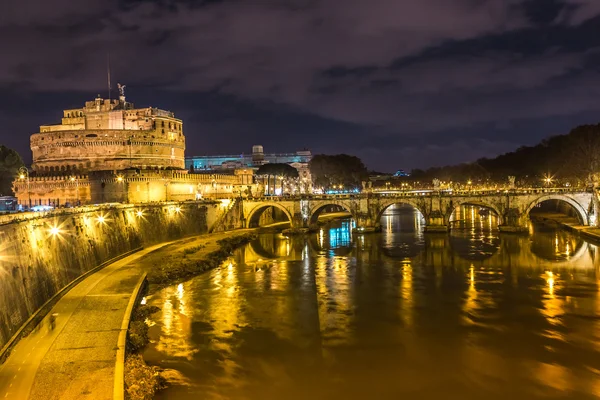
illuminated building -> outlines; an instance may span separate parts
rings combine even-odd
[[[185,137],[183,133],[183,122],[171,112],[152,107],[138,108],[125,100],[124,86],[119,85],[120,95],[118,100],[97,98],[87,102],[83,107],[64,110],[61,124],[40,126],[40,131],[31,136],[30,143],[33,157],[32,172],[16,178],[14,189],[21,205],[31,205],[70,206],[78,204],[116,202],[144,202],[174,200],[192,200],[201,197],[230,197],[252,186],[251,171],[229,171],[225,173],[201,174],[188,174],[185,168]]]

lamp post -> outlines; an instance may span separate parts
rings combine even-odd
[[[31,199],[29,173],[28,169],[25,167],[20,167],[18,171],[20,181],[21,180],[26,180],[28,197],[28,209],[32,208],[31,207]]]
[[[71,176],[70,178],[71,182],[75,182],[76,188],[76,201],[75,205],[78,206],[79,206],[79,193],[78,184],[78,180],[76,176]]]

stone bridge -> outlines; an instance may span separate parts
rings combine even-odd
[[[471,205],[482,207],[492,210],[498,217],[498,223],[501,231],[510,232],[527,232],[529,224],[529,212],[542,201],[555,200],[567,203],[575,210],[580,220],[580,224],[586,226],[595,226],[596,222],[598,198],[595,192],[560,188],[535,188],[506,190],[438,192],[434,191],[387,193],[383,194],[371,193],[356,195],[332,195],[293,197],[270,197],[251,199],[240,199],[236,202],[241,216],[242,227],[256,227],[261,214],[270,207],[274,207],[282,211],[290,221],[292,228],[306,228],[317,222],[319,214],[328,206],[337,205],[349,212],[355,220],[358,231],[373,231],[379,229],[381,216],[388,207],[397,204],[407,204],[418,210],[423,216],[426,222],[425,230],[431,232],[447,231],[450,227],[452,213],[460,206]]]

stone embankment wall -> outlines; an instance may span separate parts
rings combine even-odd
[[[190,203],[135,206],[131,205],[118,205],[110,207],[91,207],[67,210],[61,213],[35,217],[24,214],[14,216],[12,221],[4,217],[0,222],[0,346],[1,348],[26,320],[41,306],[62,288],[76,278],[104,262],[138,247],[177,239],[187,235],[206,233],[222,212],[220,203]]]

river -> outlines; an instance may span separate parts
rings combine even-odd
[[[148,363],[173,370],[174,383],[159,395],[159,399],[481,399],[590,399],[600,397],[600,293],[598,268],[600,264],[598,248],[569,232],[534,226],[530,236],[498,234],[496,218],[469,206],[459,210],[452,234],[424,234],[422,217],[411,208],[391,207],[382,218],[381,234],[353,235],[351,220],[338,221],[307,237],[287,238],[279,234],[265,234],[236,252],[223,266],[186,282],[154,293],[146,301],[162,309],[149,320],[152,343],[143,354]]]

